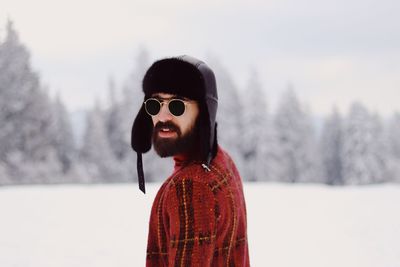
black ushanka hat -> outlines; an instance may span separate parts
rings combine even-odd
[[[200,149],[199,153],[205,169],[207,169],[217,150],[217,132],[216,115],[218,103],[218,97],[215,77],[213,71],[203,62],[195,58],[185,55],[185,56],[163,59],[153,63],[144,76],[142,85],[144,94],[144,100],[148,99],[155,93],[167,93],[189,98],[195,100],[199,103],[199,115]],[[153,126],[151,116],[147,114],[143,103],[132,126],[131,145],[133,150],[137,152],[137,167],[139,184],[139,188],[145,193],[145,185],[142,161],[142,155],[151,149]]]

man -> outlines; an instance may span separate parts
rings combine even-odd
[[[151,213],[147,252],[147,266],[249,266],[246,211],[241,179],[235,165],[229,156],[217,143],[216,114],[218,101],[216,84],[213,72],[204,62],[188,56],[158,60],[148,69],[143,80],[144,102],[134,122],[132,129],[132,147],[138,154],[138,172],[140,189],[145,192],[141,155],[151,149],[152,143],[156,151],[161,157],[174,156],[175,166],[173,174],[165,180],[155,198]]]

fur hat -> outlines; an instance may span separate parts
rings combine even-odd
[[[167,58],[154,62],[145,74],[142,85],[144,94],[144,100],[148,99],[155,93],[165,93],[172,94],[188,98],[197,101],[199,105],[199,116],[200,148],[199,155],[207,168],[215,155],[217,148],[216,115],[218,103],[218,97],[215,77],[213,71],[203,62],[195,58],[188,56],[181,56],[179,57]],[[144,178],[142,162],[142,153],[145,153],[151,149],[152,141],[153,122],[150,115],[147,114],[143,104],[138,113],[132,127],[131,143],[133,150],[137,152],[137,165],[139,184],[140,189],[145,192]]]

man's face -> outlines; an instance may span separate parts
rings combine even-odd
[[[156,152],[162,157],[174,156],[188,152],[194,145],[197,138],[195,126],[199,113],[198,103],[192,100],[184,99],[185,105],[185,112],[181,115],[177,117],[171,114],[167,104],[170,99],[180,98],[174,95],[163,93],[152,94],[152,98],[156,98],[162,102],[163,102],[159,113],[152,117],[153,125],[154,127],[152,139]]]

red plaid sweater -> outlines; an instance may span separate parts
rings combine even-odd
[[[206,171],[197,161],[187,164],[176,162],[175,171],[163,184],[156,196],[151,211],[148,241],[146,266],[179,266],[183,267],[192,266],[249,266],[249,259],[247,237],[246,209],[241,179],[237,170],[229,155],[219,147],[217,154],[210,166],[210,171]]]

